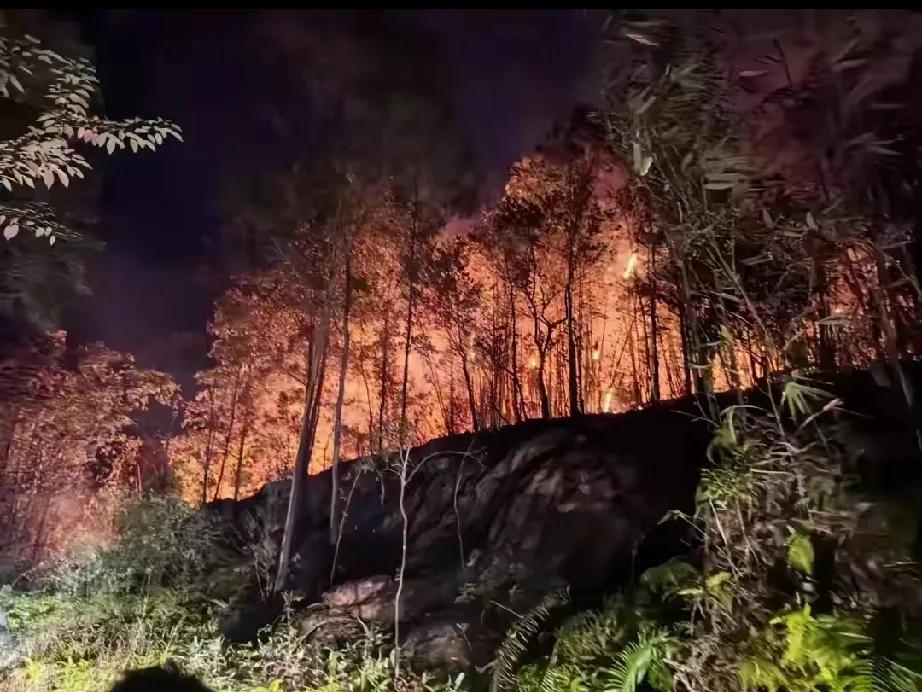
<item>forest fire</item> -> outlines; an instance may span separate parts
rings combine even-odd
[[[768,34],[746,28],[751,16],[707,15],[707,21],[618,11],[598,25],[606,70],[598,101],[577,107],[536,146],[517,150],[498,187],[485,184],[466,138],[484,114],[459,123],[432,45],[401,38],[348,11],[315,17],[323,28],[295,28],[283,13],[256,13],[243,29],[273,79],[241,75],[255,95],[241,151],[273,149],[260,163],[212,164],[196,123],[96,115],[100,85],[91,61],[25,33],[34,19],[20,14],[0,38],[0,94],[12,109],[0,157],[0,583],[20,581],[42,598],[115,599],[87,631],[105,641],[104,656],[69,629],[66,657],[47,642],[4,664],[5,609],[19,627],[51,612],[0,589],[0,680],[51,690],[77,677],[91,690],[92,667],[164,662],[166,649],[233,689],[461,691],[474,673],[494,690],[917,689],[922,671],[903,664],[908,632],[922,623],[917,557],[922,554],[922,474],[908,467],[922,452],[922,425],[916,393],[922,337],[920,110],[922,23],[913,11],[797,12],[799,23]],[[215,170],[198,220],[219,218],[188,265],[208,281],[207,360],[189,379],[83,337],[75,300],[94,244],[73,186],[105,155],[158,157],[190,145]],[[605,609],[548,633],[555,643],[549,657],[530,644],[554,609],[605,602]],[[160,618],[175,640],[133,649],[120,629]],[[440,17],[383,13],[399,33],[447,31]],[[414,658],[461,675],[439,688],[411,670]],[[885,527],[886,550],[867,538],[877,511]],[[332,621],[349,623],[326,639],[311,639]],[[187,264],[160,258],[171,281]],[[874,638],[888,627],[900,632],[884,645]]]

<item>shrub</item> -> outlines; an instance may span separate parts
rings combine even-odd
[[[382,632],[368,629],[361,638],[332,647],[313,643],[304,637],[292,609],[253,645],[232,646],[223,639],[216,625],[223,603],[213,597],[215,574],[231,562],[218,520],[191,509],[176,497],[152,496],[128,500],[119,510],[116,537],[110,544],[77,550],[33,573],[28,593],[6,588],[0,595],[0,611],[6,613],[10,641],[0,656],[0,686],[5,690],[99,692],[109,689],[127,670],[176,663],[185,672],[196,676],[213,689],[246,692],[283,692],[287,690],[315,690],[325,692],[422,692],[460,689],[464,676],[449,683],[408,673],[395,683],[390,641]]]
[[[202,590],[207,583],[211,572],[228,559],[223,543],[221,527],[215,519],[201,512],[195,511],[177,497],[152,495],[127,499],[119,508],[116,518],[116,538],[108,545],[82,546],[37,570],[35,585],[61,594],[80,595],[104,593],[143,593],[153,588],[168,588],[176,590]]]

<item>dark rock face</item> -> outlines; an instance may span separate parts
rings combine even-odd
[[[569,584],[575,593],[601,593],[632,574],[637,547],[669,508],[689,509],[708,436],[706,426],[673,409],[661,409],[627,414],[590,416],[570,420],[532,421],[501,430],[443,438],[412,451],[412,476],[404,502],[409,519],[406,574],[400,606],[407,646],[418,660],[455,661],[458,666],[485,663],[497,642],[484,625],[490,618],[508,623],[507,607],[521,613],[556,585]],[[350,494],[332,589],[329,580],[334,552],[327,543],[328,472],[311,477],[299,522],[289,587],[323,606],[306,611],[304,631],[315,631],[323,621],[358,618],[366,622],[389,623],[394,619],[395,576],[402,555],[397,475],[367,461],[347,463],[342,472],[343,503]],[[245,542],[280,538],[287,505],[288,482],[279,482],[238,503],[217,503],[210,508],[233,526]],[[250,637],[275,613],[274,605],[243,597],[221,623],[225,633],[236,641]]]
[[[690,510],[711,433],[695,402],[686,401],[618,415],[593,415],[570,419],[528,422],[498,430],[442,438],[412,450],[405,506],[409,518],[405,577],[401,600],[401,641],[418,665],[465,668],[487,664],[514,612],[525,612],[553,588],[568,584],[574,601],[589,603],[650,567],[682,551],[688,535],[678,524],[659,525],[664,513],[672,509]],[[361,622],[393,623],[402,534],[397,473],[387,470],[387,462],[364,459],[344,465],[341,472],[342,501],[346,514],[335,567],[327,536],[330,485],[329,472],[310,477],[299,519],[289,588],[303,594],[305,603],[316,603],[305,611],[301,627],[313,636],[335,637]],[[843,377],[828,388],[843,397],[847,409],[867,415],[839,441],[881,473],[904,465],[904,457],[918,459],[911,415],[893,388],[883,388],[865,373]],[[290,482],[280,481],[237,503],[216,503],[209,508],[224,518],[244,543],[280,543]],[[244,598],[221,623],[230,639],[248,639],[278,614],[277,604]],[[737,403],[729,394],[721,405]],[[749,399],[759,404],[759,393]]]
[[[255,640],[260,630],[275,622],[283,610],[283,603],[281,597],[266,598],[258,594],[254,594],[248,589],[244,589],[238,597],[232,600],[230,606],[219,622],[219,626],[225,638],[229,641],[235,643],[247,643]]]

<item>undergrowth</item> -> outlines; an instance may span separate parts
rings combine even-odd
[[[222,539],[218,527],[203,514],[192,512],[178,499],[154,497],[127,502],[122,513],[118,540],[106,548],[80,550],[31,574],[23,589],[4,587],[0,594],[0,612],[6,616],[6,631],[0,633],[0,689],[11,692],[101,692],[109,689],[127,669],[172,664],[218,691],[261,692],[307,691],[318,692],[445,692],[460,689],[464,676],[449,679],[407,672],[396,682],[388,635],[371,627],[358,639],[326,645],[314,644],[302,634],[295,611],[286,606],[285,615],[252,645],[230,645],[222,636],[216,624],[227,601],[220,597],[225,585],[214,582],[214,573],[231,570],[221,553]]]
[[[782,416],[748,406],[727,408],[721,416],[692,515],[672,513],[665,519],[686,522],[700,537],[699,550],[646,571],[636,584],[610,600],[603,609],[578,613],[544,634],[553,610],[568,606],[566,590],[553,592],[511,627],[486,676],[493,691],[546,692],[726,691],[775,692],[915,692],[922,689],[922,647],[918,642],[922,595],[918,570],[901,546],[863,540],[860,518],[867,509],[850,491],[846,463],[823,433],[822,417],[835,414],[835,402],[793,378],[784,389]],[[0,591],[0,609],[6,615],[8,632],[0,632],[0,685],[5,690],[92,692],[107,690],[126,669],[173,663],[217,690],[357,692],[394,690],[416,692],[471,689],[472,677],[438,678],[404,670],[396,681],[390,635],[370,627],[349,641],[324,644],[307,639],[300,630],[297,613],[290,609],[252,645],[231,645],[223,639],[216,624],[226,603],[225,587],[216,575],[246,578],[228,556],[217,524],[173,499],[151,498],[128,502],[121,517],[119,538],[107,548],[79,552],[29,575],[24,589]],[[533,643],[550,634],[554,643],[549,655],[535,656]]]
[[[905,546],[864,540],[860,523],[869,506],[851,491],[845,458],[824,433],[823,419],[836,414],[837,402],[793,377],[772,412],[742,405],[726,409],[720,416],[693,514],[670,513],[665,520],[686,522],[699,538],[698,550],[652,569],[599,610],[577,613],[547,633],[554,610],[569,606],[566,590],[553,592],[513,625],[485,676],[493,692],[623,692],[687,690],[695,692],[916,692],[922,688],[922,646],[919,642],[922,584]],[[173,663],[218,691],[422,692],[473,689],[475,675],[450,678],[412,673],[404,667],[396,681],[391,636],[372,627],[348,641],[320,643],[302,635],[297,612],[290,609],[252,645],[232,645],[223,639],[216,624],[228,598],[221,574],[231,582],[252,579],[253,562],[235,562],[216,523],[172,498],[149,498],[126,503],[117,540],[107,547],[81,551],[28,575],[20,588],[0,591],[0,610],[6,615],[7,631],[0,634],[0,688],[14,692],[37,691],[96,692],[108,689],[126,669]],[[536,656],[535,642],[553,640],[549,654]]]
[[[922,586],[918,566],[909,559],[908,545],[877,546],[863,537],[859,522],[869,505],[852,492],[842,452],[824,436],[823,417],[836,413],[837,401],[792,377],[772,413],[749,406],[725,409],[708,454],[711,460],[699,486],[694,514],[671,513],[666,519],[687,522],[700,537],[700,547],[688,560],[677,558],[644,572],[637,585],[599,611],[576,614],[557,629],[551,654],[532,662],[524,655],[536,634],[535,627],[512,628],[501,651],[523,653],[518,660],[502,657],[493,679],[493,689],[526,692],[634,692],[638,690],[744,692],[916,692],[922,689]]]

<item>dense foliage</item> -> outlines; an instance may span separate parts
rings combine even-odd
[[[72,181],[80,181],[93,166],[82,150],[87,144],[111,154],[117,150],[152,151],[170,138],[182,139],[179,127],[166,120],[133,118],[114,120],[93,113],[94,99],[98,99],[99,80],[89,59],[59,54],[32,36],[10,36],[7,30],[0,35],[0,97],[3,101],[5,118],[19,126],[15,135],[0,141],[0,224],[5,244],[0,256],[0,316],[27,320],[45,327],[54,326],[61,305],[73,290],[85,290],[82,274],[83,253],[99,243],[60,219],[42,188],[68,187]],[[56,241],[64,241],[53,251]]]

